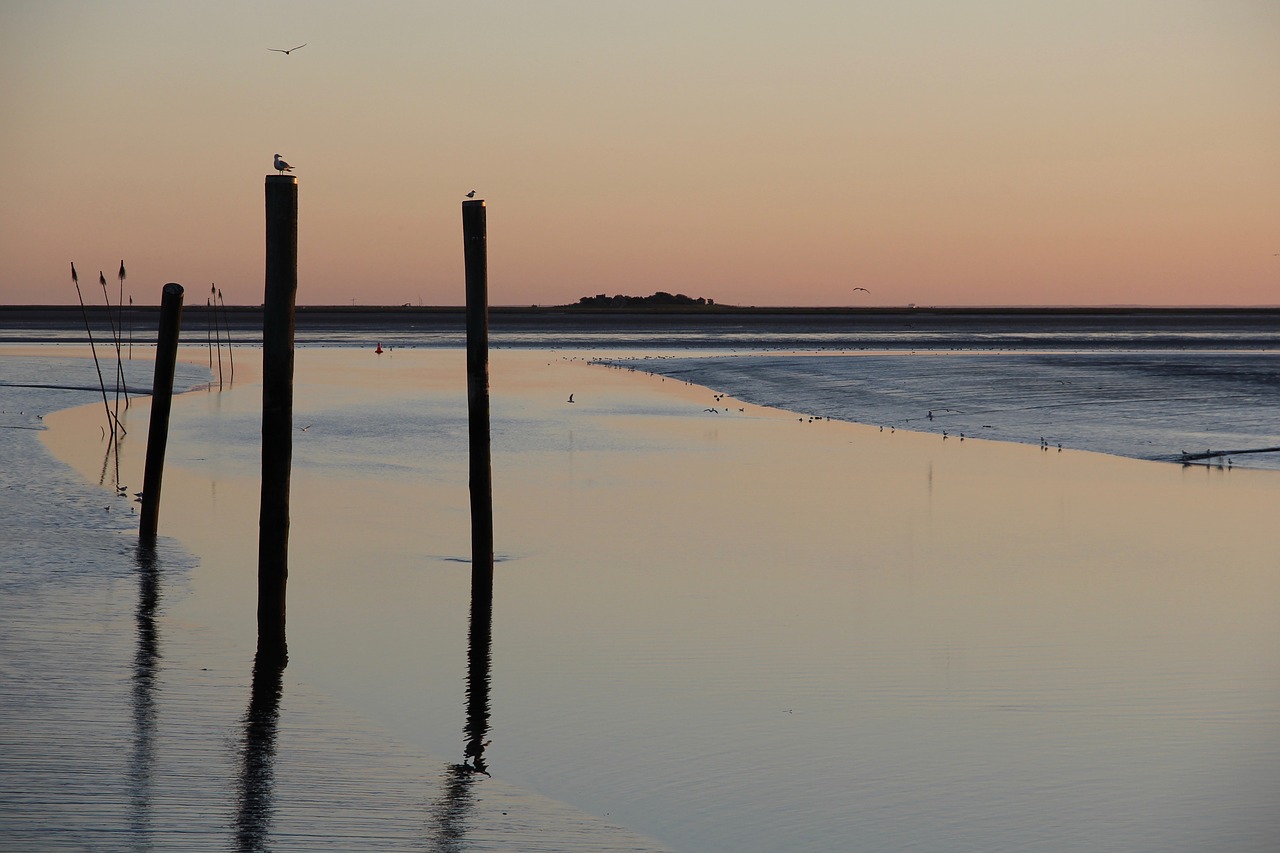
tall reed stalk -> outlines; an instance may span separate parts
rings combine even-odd
[[[112,429],[113,441],[116,434],[116,423],[113,419],[105,388],[105,384],[97,355],[85,304],[78,282],[78,276],[73,261],[71,267],[71,274],[77,293],[92,353],[100,384],[104,406],[108,422]]]
[[[123,368],[120,355],[121,348],[125,334],[124,327],[124,298],[123,289],[126,276],[126,272],[123,260],[121,260],[118,272],[119,290],[119,297],[117,305],[117,312],[119,335],[117,342],[117,354],[121,372],[121,384],[123,388],[126,412],[130,404],[127,383],[124,379]],[[131,347],[130,349],[130,360],[131,358]]]
[[[229,325],[229,319],[223,296],[221,289],[217,289],[217,296],[221,306],[222,318],[226,335],[228,354],[230,365],[230,378],[232,383],[234,383],[234,357]]]
[[[209,367],[212,371],[213,361],[213,352],[212,327],[207,313],[206,318],[206,329]],[[207,298],[206,303],[206,307],[209,308],[209,301]]]
[[[123,368],[121,356],[120,336],[117,330],[115,320],[112,314],[110,301],[104,274],[100,270],[100,284],[103,290],[108,319],[117,356],[117,366],[115,380],[115,404],[114,415],[119,425],[119,407],[121,392],[121,387],[123,383]],[[121,423],[120,429],[123,434],[124,429]]]
[[[216,294],[216,286],[211,282],[211,295],[209,299],[209,303],[212,307],[212,314],[215,339],[217,343],[219,388],[221,389],[223,385],[222,351],[221,338],[221,330],[218,324]]]

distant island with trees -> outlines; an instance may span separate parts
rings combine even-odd
[[[620,295],[608,296],[604,294],[581,297],[578,302],[567,307],[573,307],[595,309],[659,308],[678,307],[689,308],[712,307],[716,305],[715,301],[701,297],[690,297],[683,294],[673,294],[663,291],[659,291],[649,296],[632,296]]]

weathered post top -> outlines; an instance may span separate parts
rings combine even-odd
[[[265,176],[267,184],[297,184],[297,177],[292,175],[269,174]]]

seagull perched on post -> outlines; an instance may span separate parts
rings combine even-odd
[[[283,159],[282,159],[280,154],[276,153],[274,156],[274,168],[282,175],[287,171],[292,171],[292,166]]]
[[[467,193],[466,194],[466,198],[470,199],[474,198],[476,194],[476,190],[472,190]]]
[[[268,49],[269,51],[285,53],[283,54],[288,55],[293,51],[305,47],[307,43],[302,44],[289,49]]]

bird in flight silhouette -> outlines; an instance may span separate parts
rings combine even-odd
[[[307,42],[289,49],[267,49],[270,51],[283,53],[288,56],[291,52],[306,46]]]

